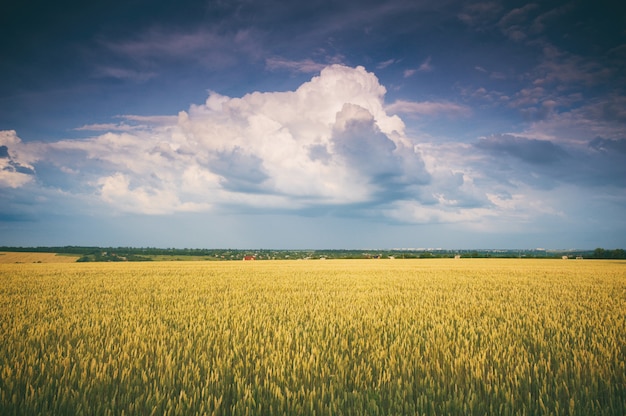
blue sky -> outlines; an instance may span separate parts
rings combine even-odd
[[[626,248],[626,12],[614,2],[572,2],[364,1],[123,1],[95,1],[78,6],[71,2],[17,2],[4,8],[0,23],[0,245],[69,245],[262,248]]]

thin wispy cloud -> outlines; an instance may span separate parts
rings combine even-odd
[[[391,113],[400,113],[412,115],[433,116],[441,115],[454,116],[468,116],[471,112],[470,108],[466,106],[450,102],[433,102],[429,101],[419,102],[414,102],[403,100],[398,100],[386,106],[386,110]]]
[[[188,30],[168,30],[156,28],[144,32],[132,39],[113,40],[105,39],[99,42],[109,53],[134,65],[139,65],[138,69],[132,68],[99,68],[96,73],[120,78],[127,77],[139,77],[151,74],[149,69],[163,63],[196,64],[206,68],[215,69],[227,68],[250,59],[257,59],[262,49],[259,43],[260,34],[251,29],[244,29],[220,32],[206,28],[200,28]]]
[[[178,116],[149,116],[127,115],[120,115],[115,117],[124,121],[117,123],[97,123],[85,125],[72,129],[76,131],[91,131],[95,132],[102,131],[124,131],[141,130],[145,129],[149,126],[167,126],[176,123]]]
[[[419,66],[418,68],[405,69],[403,73],[404,78],[408,78],[411,77],[417,73],[424,73],[433,71],[433,67],[431,63],[431,58],[430,56],[424,60]]]
[[[278,57],[273,57],[265,59],[266,67],[270,70],[274,70],[285,69],[291,71],[305,73],[313,73],[321,71],[327,64],[320,63],[316,62],[311,59],[306,59],[297,61],[291,60],[286,59]]]
[[[377,69],[384,69],[392,65],[400,62],[401,61],[392,58],[379,63],[376,66]]]
[[[432,58],[429,56],[419,67],[417,70],[419,72],[429,72],[433,70],[433,67],[431,63]]]
[[[110,78],[122,80],[126,80],[136,82],[145,82],[149,80],[158,76],[158,74],[154,72],[146,71],[140,71],[136,70],[117,67],[103,67],[97,68],[94,72],[94,77],[99,78]]]

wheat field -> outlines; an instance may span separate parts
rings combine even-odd
[[[133,415],[620,415],[626,412],[626,261],[443,259],[439,260],[372,260],[31,264],[0,264],[0,415],[42,414]]]
[[[81,256],[65,255],[60,255],[53,253],[27,252],[0,252],[0,264],[21,263],[74,263]]]

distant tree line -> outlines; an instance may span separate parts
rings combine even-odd
[[[236,260],[241,259],[245,256],[254,256],[256,260],[279,259],[363,259],[404,258],[409,259],[450,258],[457,256],[465,258],[559,258],[563,256],[599,259],[626,259],[625,249],[611,249],[597,248],[593,250],[554,250],[532,249],[525,250],[503,249],[480,249],[463,250],[429,249],[347,250],[349,249],[307,250],[236,249],[163,248],[147,247],[103,247],[81,246],[33,247],[0,247],[0,251],[15,252],[41,252],[50,253],[73,254],[80,256],[80,262],[150,261],[162,257],[177,260],[183,260],[192,258],[206,260]]]
[[[626,259],[626,253],[624,249],[619,249],[609,250],[602,248],[596,248],[591,256],[592,258],[601,259]]]
[[[77,260],[77,262],[123,262],[127,261],[131,262],[142,261],[152,261],[152,258],[138,255],[130,253],[120,253],[104,251],[100,251],[95,253],[84,255]]]

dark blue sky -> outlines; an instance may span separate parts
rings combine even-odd
[[[0,245],[90,244],[195,247],[351,248],[398,247],[514,247],[581,248],[626,247],[626,11],[617,2],[551,2],[547,3],[440,1],[197,1],[163,2],[138,0],[121,2],[17,2],[2,8],[0,23]]]

